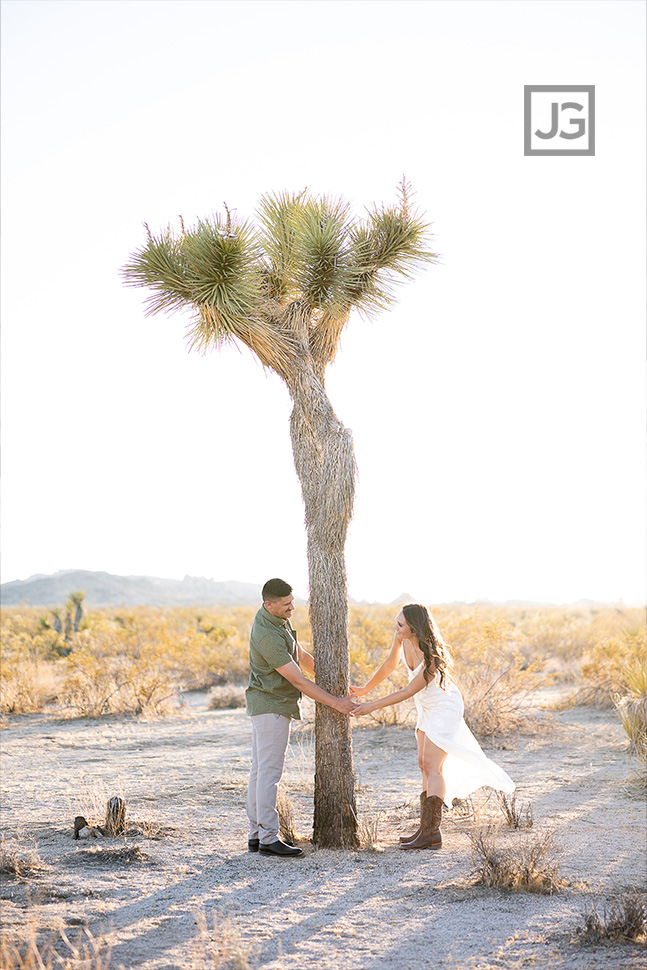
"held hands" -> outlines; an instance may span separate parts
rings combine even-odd
[[[348,715],[353,715],[358,706],[352,697],[347,697],[345,698],[337,698],[337,703],[334,708],[340,712],[340,713]]]
[[[367,692],[366,687],[357,687],[353,685],[350,685],[349,690],[351,697],[356,698],[360,697]]]
[[[353,716],[357,716],[366,715],[372,713],[377,707],[376,702],[364,702],[356,705],[353,711]]]

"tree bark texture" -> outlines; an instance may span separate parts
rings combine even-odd
[[[295,465],[301,484],[305,507],[310,597],[310,611],[316,684],[336,696],[347,696],[349,682],[348,615],[344,549],[348,525],[352,516],[356,467],[351,433],[341,423],[333,411],[323,385],[311,367],[303,366],[295,374],[289,384],[294,406],[291,418],[291,435]],[[314,843],[322,847],[355,847],[358,843],[350,719],[325,705],[317,704],[315,720],[315,756]]]

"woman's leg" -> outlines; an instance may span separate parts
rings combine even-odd
[[[426,781],[424,765],[424,745],[426,737],[422,730],[418,729],[416,733],[418,753],[418,762],[422,777],[422,792],[426,794]]]
[[[428,797],[434,795],[444,799],[446,792],[446,788],[442,770],[447,753],[432,742],[424,733],[419,731],[418,734],[422,736],[421,768],[423,776],[423,787]]]

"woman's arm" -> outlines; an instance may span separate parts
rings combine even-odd
[[[297,641],[298,655],[298,663],[301,668],[311,674],[314,674],[314,657],[309,653]]]
[[[395,705],[419,692],[427,686],[424,676],[424,671],[421,670],[410,682],[407,687],[374,701],[364,702],[359,704],[352,713],[354,716],[358,716],[371,713],[376,710],[389,706]]]
[[[350,686],[350,694],[354,697],[358,697],[370,691],[381,683],[389,676],[393,673],[397,666],[399,661],[402,639],[398,637],[396,633],[388,656],[382,664],[369,680],[364,687],[360,687]]]

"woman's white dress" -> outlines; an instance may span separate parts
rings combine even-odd
[[[482,786],[488,786],[508,794],[514,792],[515,784],[503,769],[485,755],[464,720],[464,703],[460,692],[454,683],[445,678],[446,689],[442,688],[433,679],[425,688],[414,695],[417,716],[416,731],[421,729],[429,740],[447,753],[442,772],[446,786],[445,804],[450,807],[454,798],[463,799]],[[405,659],[410,681],[422,670],[424,661],[414,670],[408,667]]]

